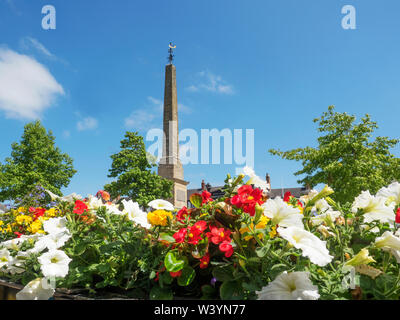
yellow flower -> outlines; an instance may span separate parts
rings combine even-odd
[[[28,224],[32,222],[32,217],[25,215],[20,215],[16,217],[16,220],[17,224],[22,225],[25,223],[26,224]]]
[[[0,220],[0,226],[4,225],[4,222]]]
[[[44,233],[44,231],[40,229],[42,229],[42,222],[38,219],[31,223],[27,230],[33,234],[38,233]]]
[[[173,216],[171,212],[164,210],[160,209],[158,210],[153,211],[149,213],[148,212],[147,218],[150,224],[155,225],[162,226],[166,226],[168,221],[167,218],[169,217],[170,220],[172,220]]]
[[[269,233],[270,238],[273,238],[277,235],[276,226],[272,226],[271,231]]]
[[[58,217],[56,216],[60,215],[60,211],[56,208],[51,208],[45,212],[47,217],[53,218],[51,217]]]
[[[260,219],[259,223],[256,225],[256,229],[265,229],[267,224],[270,219],[269,218],[265,216],[261,216]],[[250,232],[249,228],[246,225],[239,230],[241,234],[243,234],[247,232]],[[243,240],[248,241],[254,237],[250,235],[247,236],[243,238],[245,239]],[[262,233],[260,233],[258,238],[262,238]],[[253,228],[254,224],[252,223],[250,224],[251,228]]]

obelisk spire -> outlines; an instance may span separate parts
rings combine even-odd
[[[169,64],[166,65],[165,74],[164,104],[163,119],[163,129],[164,133],[163,146],[163,151],[158,170],[159,175],[170,180],[174,181],[174,194],[173,199],[170,199],[176,207],[180,208],[187,205],[186,201],[187,197],[187,191],[186,186],[188,182],[184,181],[184,177],[183,168],[179,158],[179,139],[178,116],[177,88],[176,77],[176,68],[172,63],[174,55],[173,56],[173,49],[177,48],[171,42],[169,45]]]

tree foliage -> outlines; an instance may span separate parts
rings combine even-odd
[[[146,206],[150,201],[161,198],[167,199],[172,197],[172,182],[157,175],[152,169],[156,165],[149,161],[149,157],[146,152],[143,137],[139,136],[137,132],[126,132],[125,137],[121,142],[121,151],[111,156],[112,164],[108,177],[112,178],[116,178],[116,180],[104,186],[104,189],[110,193],[112,197],[123,196],[128,196],[141,205]]]
[[[55,146],[55,138],[49,129],[48,133],[39,120],[25,125],[23,134],[20,143],[13,143],[11,147],[12,148],[11,157],[6,158],[4,164],[0,164],[0,201],[9,200],[14,200],[22,197],[34,189],[35,186],[40,185],[54,193],[61,195],[61,187],[67,187],[72,177],[76,172],[73,167],[73,160],[66,154],[61,152],[59,148]]]
[[[399,140],[386,137],[378,137],[372,139],[373,131],[378,128],[377,123],[372,120],[367,113],[358,124],[355,123],[356,117],[348,114],[335,112],[334,106],[330,106],[327,112],[324,112],[320,118],[314,119],[314,123],[319,123],[318,131],[325,134],[318,138],[318,148],[309,147],[299,148],[284,152],[274,149],[268,150],[271,154],[281,156],[283,159],[301,161],[303,168],[294,174],[306,176],[297,182],[311,187],[321,183],[327,184],[335,190],[335,199],[343,203],[351,200],[363,190],[369,190],[374,193],[383,186],[388,184],[394,180],[400,179],[400,159],[391,154],[389,150],[398,144]]]

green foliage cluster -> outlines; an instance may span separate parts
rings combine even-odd
[[[294,174],[305,176],[297,182],[305,186],[311,187],[321,184],[327,184],[335,190],[334,199],[343,203],[350,201],[364,190],[369,190],[373,194],[381,187],[390,183],[395,180],[400,180],[400,159],[390,153],[390,149],[397,145],[400,139],[390,139],[386,137],[377,137],[373,139],[374,130],[378,128],[377,123],[371,120],[371,117],[367,114],[361,119],[360,123],[355,123],[356,117],[345,113],[335,112],[334,107],[330,106],[327,112],[323,113],[321,117],[313,120],[319,125],[318,131],[324,134],[318,138],[318,144],[316,148],[309,147],[293,149],[285,152],[274,149],[268,150],[271,154],[281,156],[283,159],[301,161],[303,168]]]
[[[157,199],[168,199],[172,197],[172,182],[159,176],[151,170],[156,166],[150,159],[150,156],[146,153],[143,137],[139,136],[137,132],[126,132],[125,137],[121,142],[121,151],[111,156],[112,164],[108,177],[117,179],[103,187],[114,199],[118,196],[127,196],[133,199],[142,206],[146,206],[151,201]]]
[[[55,146],[55,139],[51,131],[46,132],[39,120],[25,125],[23,134],[20,143],[13,143],[12,148],[11,157],[6,158],[5,163],[0,164],[0,201],[13,200],[27,195],[27,191],[32,190],[39,185],[57,194],[61,194],[61,187],[67,187],[71,179],[76,172],[73,167],[73,160],[66,154],[61,152],[59,148]]]

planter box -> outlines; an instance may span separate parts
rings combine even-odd
[[[55,300],[138,300],[136,299],[128,298],[124,295],[112,293],[107,293],[101,296],[95,298],[91,298],[84,295],[88,290],[77,289],[73,290],[64,289],[60,288],[55,291],[53,298]],[[24,288],[24,286],[19,284],[13,283],[3,279],[0,279],[0,300],[16,300],[16,294]]]

